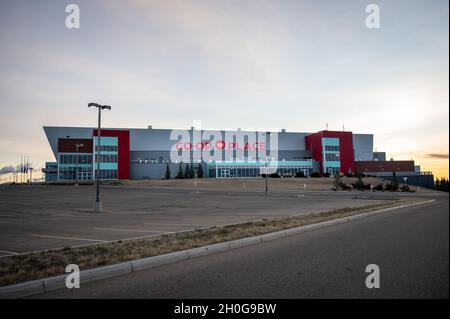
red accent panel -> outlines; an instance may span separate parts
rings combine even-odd
[[[322,145],[321,141],[323,137],[328,138],[339,138],[340,148],[340,157],[341,173],[348,174],[350,169],[352,173],[355,173],[354,151],[353,142],[352,132],[330,131],[322,131],[306,136],[306,148],[313,151],[313,159],[320,162],[320,172],[323,173],[322,160],[323,162]]]
[[[362,173],[369,172],[415,172],[415,166],[414,161],[358,161],[355,162],[357,170]]]
[[[130,132],[127,130],[105,130],[101,129],[101,136],[108,137],[118,137],[118,179],[130,179]],[[93,136],[98,136],[98,130],[94,128],[93,132]]]
[[[323,158],[322,149],[322,136],[321,132],[306,136],[305,140],[306,144],[306,149],[308,150],[312,150],[313,156],[313,160],[320,163],[320,174],[324,173],[323,172],[322,162]]]
[[[93,140],[91,139],[84,139],[64,138],[59,138],[58,141],[58,152],[63,153],[76,153],[76,144],[81,144],[84,146],[79,147],[78,152],[81,153],[92,153],[93,151]]]

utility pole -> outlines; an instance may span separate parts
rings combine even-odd
[[[29,161],[28,156],[26,156],[25,177],[25,182],[28,183],[29,183],[28,173],[29,167]]]
[[[20,173],[19,180],[21,184],[23,180],[23,173],[24,169],[23,160],[23,155],[21,155]]]
[[[98,213],[102,212],[102,203],[100,200],[100,162],[101,140],[101,111],[105,109],[110,110],[111,110],[111,106],[105,105],[100,105],[96,103],[90,103],[89,102],[88,107],[94,107],[98,108],[98,123],[97,140],[98,142],[96,146],[96,150],[94,153],[94,158],[96,159],[97,169],[95,172],[96,182],[96,197],[95,212],[99,212]],[[95,158],[95,153],[97,156],[97,158]]]

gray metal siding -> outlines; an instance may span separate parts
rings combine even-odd
[[[166,170],[167,163],[131,163],[130,178],[138,180],[141,179],[164,179]],[[179,168],[180,163],[169,163],[169,168],[171,172],[171,178],[173,178],[177,175]],[[203,162],[202,166],[205,177],[207,177],[207,171],[206,166]],[[186,168],[187,163],[182,163],[183,173]],[[193,164],[194,171],[197,171],[198,164]]]
[[[58,151],[58,138],[92,138],[93,128],[88,128],[66,127],[59,127],[45,126],[43,128],[51,148],[56,160]]]
[[[373,159],[373,135],[371,134],[353,134],[353,143],[355,155],[355,160],[360,161],[372,161]]]

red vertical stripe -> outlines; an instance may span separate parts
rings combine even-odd
[[[323,160],[322,147],[322,137],[331,138],[338,138],[340,146],[340,157],[341,173],[347,174],[351,168],[352,173],[355,173],[354,150],[353,141],[353,137],[352,132],[328,131],[322,131],[306,136],[306,148],[313,151],[313,160],[320,162],[320,172],[323,173],[323,169],[322,165]]]
[[[118,137],[118,179],[130,179],[130,132],[127,130],[105,130],[101,129],[101,136],[106,137]],[[93,136],[98,136],[98,130],[94,128],[93,132]]]

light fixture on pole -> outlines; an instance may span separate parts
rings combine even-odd
[[[95,159],[96,160],[97,168],[96,170],[94,169],[96,180],[96,193],[95,212],[102,212],[102,203],[100,200],[100,188],[99,184],[100,174],[100,161],[101,139],[101,111],[106,109],[107,110],[111,110],[111,106],[105,105],[100,105],[96,103],[90,103],[89,102],[88,107],[93,107],[98,108],[98,123],[97,140],[98,142],[96,146],[96,150],[93,156],[97,155]]]
[[[33,167],[29,167],[30,175],[30,183],[31,185],[33,181],[32,178],[32,173],[34,168]]]

